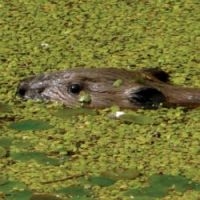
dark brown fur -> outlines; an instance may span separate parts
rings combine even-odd
[[[59,101],[68,107],[85,106],[83,107],[102,108],[109,107],[113,105],[116,105],[122,108],[129,108],[133,109],[142,108],[159,108],[161,105],[169,107],[178,106],[182,106],[192,108],[200,106],[200,89],[194,88],[188,88],[171,85],[168,81],[168,74],[162,70],[156,69],[145,69],[137,71],[130,71],[122,69],[108,68],[89,69],[87,68],[76,68],[63,71],[43,74],[23,80],[20,84],[18,90],[18,94],[25,99],[37,99]],[[89,95],[89,101],[80,101],[81,95]]]

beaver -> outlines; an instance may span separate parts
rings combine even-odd
[[[92,108],[104,108],[116,105],[122,108],[127,108],[136,109],[140,108],[149,109],[155,109],[161,107],[159,106],[170,107],[181,106],[189,108],[194,108],[200,105],[200,89],[196,88],[190,88],[175,86],[169,83],[169,74],[161,69],[155,68],[149,68],[132,71],[123,69],[111,68],[77,68],[73,69],[68,69],[64,71],[53,72],[35,76],[22,80],[18,87],[17,92],[18,95],[25,99],[35,99],[57,101],[61,102],[68,107],[78,107],[80,106]]]

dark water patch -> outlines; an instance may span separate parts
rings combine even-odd
[[[29,130],[36,131],[50,129],[52,127],[48,122],[40,120],[34,120],[28,119],[30,120],[24,120],[17,122],[12,123],[9,125],[9,129],[10,128],[20,131],[25,131]]]
[[[107,187],[113,185],[116,181],[116,180],[103,176],[91,176],[90,178],[89,176],[88,182],[89,180],[89,184],[93,185],[97,185],[101,187]]]
[[[25,162],[27,161],[34,160],[41,164],[49,165],[53,165],[56,166],[60,164],[60,161],[59,160],[54,158],[50,158],[43,153],[39,152],[11,152],[11,158],[14,160]]]
[[[170,190],[172,191],[176,191],[184,193],[185,192],[188,190],[191,190],[200,191],[200,183],[194,182],[187,178],[179,175],[175,176],[171,175],[159,175],[155,174],[157,175],[152,175],[149,180],[149,184],[151,184],[147,187],[141,188],[130,189],[126,194],[133,197],[137,200],[146,199],[154,200],[158,198],[161,198],[167,195]]]
[[[90,194],[89,190],[84,188],[85,187],[81,186],[73,185],[75,186],[71,186],[59,189],[57,192],[61,193],[67,196],[67,197],[71,197],[73,199],[82,199],[89,200]]]
[[[5,176],[4,178],[0,177],[0,192],[4,195],[6,200],[30,200],[32,193],[30,190],[28,190],[25,184],[19,181],[13,180],[12,181],[8,179]]]

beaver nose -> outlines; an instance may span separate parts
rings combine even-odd
[[[21,84],[20,84],[17,89],[17,90],[16,94],[21,97],[24,98],[28,90],[28,89],[27,85]]]
[[[33,85],[31,85],[25,81],[20,83],[16,92],[16,96],[17,95],[24,99],[41,99],[43,95],[42,93],[44,92],[45,88],[44,86],[33,87]]]

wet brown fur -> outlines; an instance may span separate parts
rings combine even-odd
[[[142,108],[156,108],[161,105],[166,107],[183,106],[190,108],[200,106],[200,89],[196,88],[189,88],[171,85],[169,82],[169,77],[167,73],[159,69],[144,69],[136,71],[131,71],[122,69],[108,68],[76,68],[63,71],[48,73],[23,80],[19,85],[18,92],[23,98],[28,99],[30,98],[35,99],[46,99],[61,102],[68,107],[74,107],[80,105],[79,99],[81,94],[71,94],[68,88],[73,84],[78,84],[81,86],[81,90],[90,95],[91,101],[81,105],[86,107],[97,108],[102,108],[109,107],[113,105],[116,105],[122,108],[129,108],[133,109]],[[148,92],[150,92],[155,90],[159,92],[152,96]],[[116,80],[120,80],[121,84],[117,86],[115,84]],[[144,97],[150,98],[150,103],[145,101]],[[141,97],[143,102],[145,102],[144,106],[140,101],[139,101]],[[153,90],[149,90],[148,88],[153,88]],[[140,97],[137,97],[138,93]],[[155,99],[155,106],[154,104]]]

